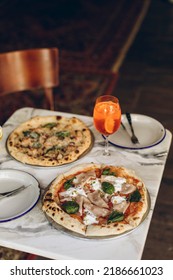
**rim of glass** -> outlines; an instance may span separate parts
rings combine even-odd
[[[112,101],[116,103],[119,103],[119,99],[116,97],[112,95],[102,95],[98,97],[97,96],[96,103],[100,102],[111,101]]]

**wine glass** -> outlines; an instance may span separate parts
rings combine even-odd
[[[121,109],[119,104],[119,100],[114,96],[110,95],[104,95],[97,98],[95,103],[93,115],[94,123],[95,127],[99,132],[103,134],[105,141],[105,146],[104,150],[103,155],[108,157],[112,154],[111,153],[108,148],[108,136],[116,132],[118,129],[120,125],[121,121]]]

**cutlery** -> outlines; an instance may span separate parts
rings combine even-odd
[[[132,143],[136,144],[140,142],[139,141],[134,132],[133,126],[132,125],[132,121],[130,113],[126,112],[126,117],[130,126],[130,127],[132,134],[131,139]]]
[[[20,192],[30,186],[32,185],[29,185],[25,186],[27,185],[23,185],[18,188],[8,192],[0,193],[0,199],[14,195],[18,194]]]
[[[121,121],[121,124],[123,128],[123,129],[127,131],[125,126]]]
[[[128,131],[125,126],[122,122],[121,120],[121,125],[124,130],[129,136],[131,139],[131,135]]]

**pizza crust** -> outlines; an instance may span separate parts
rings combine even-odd
[[[91,236],[94,237],[101,237],[106,236],[106,237],[119,235],[124,233],[133,229],[133,226],[129,224],[117,223],[113,223],[105,226],[94,225],[91,225],[87,227],[85,235],[89,237]]]

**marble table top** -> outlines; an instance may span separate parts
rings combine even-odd
[[[41,209],[41,198],[34,208],[26,214],[21,217],[11,221],[0,223],[0,245],[40,255],[48,258],[57,259],[73,259],[96,260],[103,259],[132,260],[141,258],[152,216],[158,193],[172,137],[170,131],[166,130],[166,136],[162,142],[151,148],[139,150],[134,150],[117,148],[111,145],[110,149],[117,151],[116,159],[110,164],[121,165],[134,170],[138,176],[142,178],[148,189],[151,201],[151,206],[148,215],[141,225],[134,230],[126,234],[109,239],[101,240],[90,240],[74,237],[56,229],[49,223]],[[9,169],[15,169],[25,171],[34,176],[38,180],[42,193],[50,182],[59,174],[67,170],[71,167],[77,164],[91,162],[99,163],[102,159],[96,155],[99,149],[103,149],[103,137],[94,129],[92,117],[75,115],[86,123],[93,133],[95,139],[93,148],[86,155],[75,162],[64,166],[48,168],[34,167],[20,163],[10,157],[6,149],[6,140],[10,132],[21,123],[36,115],[64,115],[70,118],[71,114],[31,108],[23,108],[16,111],[3,126],[3,131],[4,135],[0,143],[0,170]]]

